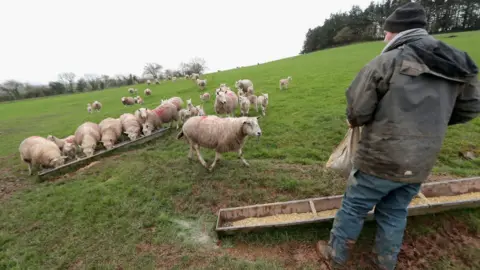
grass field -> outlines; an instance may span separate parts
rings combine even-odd
[[[133,111],[140,106],[124,107],[119,98],[128,95],[126,87],[94,92],[36,99],[0,104],[0,202],[0,269],[306,269],[319,269],[312,245],[318,240],[327,238],[331,224],[316,225],[274,230],[267,232],[217,239],[212,231],[218,208],[339,194],[343,192],[346,180],[324,169],[324,163],[346,132],[344,91],[361,67],[381,51],[383,43],[373,42],[322,51],[255,66],[209,74],[207,89],[212,95],[221,82],[233,87],[235,81],[242,78],[252,79],[257,93],[270,93],[267,115],[259,120],[263,135],[260,141],[249,140],[243,150],[252,167],[245,168],[234,153],[225,155],[211,174],[196,159],[192,162],[187,161],[188,145],[175,139],[177,131],[173,130],[154,142],[102,159],[99,164],[70,174],[66,177],[42,183],[27,175],[27,166],[19,160],[18,145],[26,136],[51,134],[61,137],[72,134],[83,121],[99,122],[105,117],[118,117],[121,113]],[[480,210],[463,210],[438,215],[410,218],[398,269],[480,269]],[[480,175],[480,160],[467,161],[458,156],[459,151],[470,150],[480,154],[480,118],[468,124],[451,127],[438,160],[432,179]],[[195,106],[199,103],[200,91],[193,82],[182,80],[149,86],[154,95],[145,98],[145,107],[156,107],[162,98],[180,96],[185,100],[191,97]],[[467,52],[480,64],[480,32],[459,33],[457,38],[439,37]],[[356,269],[369,269],[369,257],[375,225],[367,224],[354,254]],[[102,102],[103,108],[100,113],[87,114],[86,104],[95,100]],[[278,79],[293,76],[288,91],[279,91]],[[213,160],[214,151],[203,149],[202,153],[208,164]],[[207,114],[213,113],[213,100],[204,104]],[[146,85],[136,85],[142,95]]]

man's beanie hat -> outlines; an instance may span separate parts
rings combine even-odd
[[[384,26],[384,30],[390,32],[395,33],[399,33],[403,31],[415,28],[425,28],[426,24],[426,13],[424,8],[418,3],[411,2],[397,8],[386,20]]]

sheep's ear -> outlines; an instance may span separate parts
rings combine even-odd
[[[257,120],[261,118],[262,117],[258,116],[256,118]]]

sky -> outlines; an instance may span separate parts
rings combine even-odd
[[[363,9],[367,7],[371,0],[220,0],[178,0],[174,1],[156,0],[94,0],[2,0],[0,4],[0,26],[2,37],[0,44],[0,83],[9,79],[38,84],[58,79],[58,74],[64,72],[74,72],[78,78],[86,74],[109,75],[134,73],[138,75],[142,74],[145,63],[154,62],[161,64],[164,68],[177,69],[181,62],[186,62],[193,57],[203,57],[208,67],[207,73],[276,60],[297,55],[301,51],[307,30],[322,24],[331,13],[349,10],[355,3]]]

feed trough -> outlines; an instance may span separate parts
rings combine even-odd
[[[127,148],[135,145],[142,144],[160,137],[169,128],[163,128],[158,130],[147,136],[140,137],[133,141],[128,140],[114,145],[114,147],[108,150],[100,150],[95,153],[91,156],[77,159],[64,164],[64,165],[51,169],[47,169],[43,170],[38,173],[38,178],[43,179],[49,176],[61,174],[80,166],[98,159],[99,158],[115,151],[119,149]]]
[[[219,210],[217,219],[216,230],[217,234],[232,234],[236,232],[245,232],[274,227],[292,226],[297,225],[330,221],[334,219],[336,211],[341,205],[343,195],[334,195],[336,196],[321,197],[281,202],[262,204],[231,208],[224,208]],[[408,216],[422,215],[436,213],[454,209],[467,208],[471,208],[480,206],[480,177],[474,177],[468,178],[426,183],[422,185],[421,192],[429,200],[427,201],[421,198],[414,198],[408,208]],[[368,213],[367,220],[374,220],[373,210]]]

